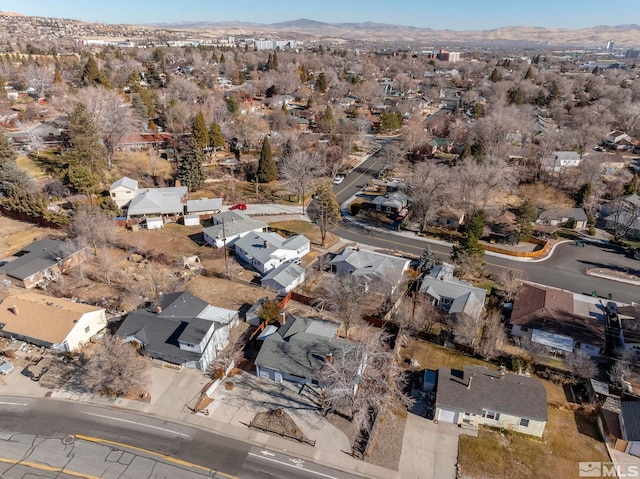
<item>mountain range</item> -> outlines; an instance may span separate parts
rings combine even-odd
[[[307,19],[289,21],[269,24],[241,22],[209,22],[205,21],[172,23],[156,23],[149,26],[171,29],[192,30],[233,35],[261,35],[294,36],[300,38],[311,38],[384,43],[385,42],[447,46],[495,45],[500,44],[509,45],[562,47],[560,46],[591,47],[603,46],[613,39],[618,47],[640,47],[640,26],[635,24],[629,25],[608,26],[604,25],[580,29],[567,29],[515,26],[504,27],[488,30],[459,31],[455,30],[441,30],[370,22],[358,23],[328,23]]]

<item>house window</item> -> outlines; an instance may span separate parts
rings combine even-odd
[[[381,211],[381,205],[376,205],[376,211]]]
[[[441,297],[438,302],[438,308],[441,312],[448,313],[450,309],[453,302],[452,298]]]
[[[521,418],[519,424],[522,427],[528,427],[529,423],[529,419],[523,418]]]
[[[482,417],[488,419],[498,421],[500,417],[500,413],[493,411],[487,410],[483,410],[483,414]]]
[[[90,332],[90,328],[91,327],[87,326],[84,331],[85,333],[89,333]]]

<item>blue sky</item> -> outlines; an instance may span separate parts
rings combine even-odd
[[[12,0],[0,0],[0,10],[26,14],[111,23],[149,23],[183,21],[245,21],[263,23],[272,23],[303,18],[333,23],[366,21],[442,29],[467,30],[496,28],[502,26],[533,26],[567,28],[581,28],[599,25],[640,24],[640,10],[637,0],[459,0],[450,1],[434,0],[201,0]]]

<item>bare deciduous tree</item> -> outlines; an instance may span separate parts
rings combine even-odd
[[[608,371],[609,379],[615,384],[619,386],[623,386],[623,383],[628,380],[631,374],[631,367],[628,361],[624,359],[620,359],[615,361],[615,362]]]
[[[323,387],[321,397],[325,408],[330,411],[338,411],[345,410],[358,429],[370,431],[373,424],[369,420],[370,410],[377,414],[386,410],[390,410],[399,403],[410,408],[414,401],[405,393],[405,378],[402,368],[398,367],[394,352],[389,347],[389,336],[382,329],[363,328],[360,341],[345,349],[344,353],[335,354],[331,361],[326,361],[319,373],[319,381]]]
[[[148,381],[148,372],[151,362],[139,356],[133,345],[129,343],[123,343],[122,339],[109,335],[104,337],[88,360],[83,370],[80,380],[83,387],[88,391],[115,397],[124,396],[131,393],[138,387],[145,387]]]
[[[356,276],[343,274],[339,274],[334,277],[324,281],[317,299],[315,303],[317,307],[324,308],[336,313],[338,317],[342,322],[344,327],[346,337],[349,338],[349,331],[352,326],[361,321],[364,307],[368,302],[365,292],[366,286],[362,278]]]
[[[515,299],[522,284],[523,278],[523,274],[522,270],[511,268],[506,269],[501,269],[496,275],[496,279],[500,286],[502,296],[505,302],[511,302]]]
[[[110,219],[97,207],[81,207],[76,213],[74,220],[69,229],[69,233],[71,237],[76,239],[79,243],[87,246],[91,246],[94,255],[98,256],[98,248],[115,241],[117,234]]]
[[[502,348],[506,340],[506,334],[503,326],[500,320],[500,314],[496,311],[491,311],[487,316],[485,320],[481,340],[479,345],[477,351],[485,360],[489,361],[499,356]]]
[[[282,158],[278,166],[281,177],[289,182],[295,190],[299,201],[302,202],[304,215],[304,197],[314,178],[321,176],[325,171],[324,165],[319,155],[314,152],[297,151]]]
[[[571,372],[577,377],[583,379],[588,379],[597,376],[598,372],[597,366],[589,354],[581,350],[578,350],[566,356],[565,361]]]

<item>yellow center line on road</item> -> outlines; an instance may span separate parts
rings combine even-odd
[[[159,457],[172,463],[209,472],[214,471],[210,468],[189,462],[167,455],[130,445],[104,439],[80,435],[75,435],[75,438],[86,441],[101,444],[107,444],[142,452],[143,453]],[[215,470],[215,476],[220,475],[232,479],[238,479],[237,477]]]
[[[50,466],[43,464],[5,458],[0,457],[0,462],[5,463],[24,466],[36,469],[65,474],[67,475],[79,477],[87,479],[101,479],[100,477],[74,471],[65,468],[61,468]]]

